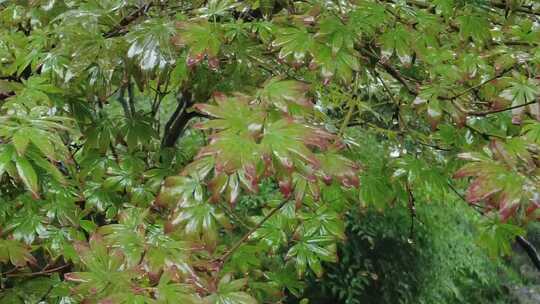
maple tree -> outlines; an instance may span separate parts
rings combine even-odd
[[[385,209],[402,206],[411,212],[411,239],[419,202],[464,200],[480,213],[477,230],[480,242],[492,255],[510,254],[510,245],[517,239],[540,269],[538,254],[523,236],[529,223],[540,219],[540,108],[538,72],[540,68],[540,7],[535,1],[390,0],[310,1],[278,0],[141,1],[123,0],[83,1],[0,1],[0,301],[8,303],[280,303],[289,295],[302,297],[302,281],[307,275],[322,276],[325,264],[338,262],[336,245],[346,240],[344,214],[353,207]],[[267,190],[263,200],[242,200]]]

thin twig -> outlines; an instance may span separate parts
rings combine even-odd
[[[442,97],[442,99],[454,100],[472,91],[480,88],[496,79],[500,78],[509,72],[513,70],[513,66],[492,77],[478,84],[468,88],[461,92],[457,94],[450,97]]]
[[[493,137],[499,138],[501,139],[505,139],[505,137],[504,136],[488,133],[486,133],[477,129],[473,127],[469,124],[466,123],[465,126],[466,128],[475,133],[477,133],[482,136],[486,138]]]
[[[136,20],[147,12],[149,8],[153,5],[153,0],[148,3],[143,5],[133,12],[127,16],[122,19],[117,26],[116,26],[107,32],[102,35],[106,38],[110,38],[122,35],[124,32],[124,28],[134,21]]]
[[[134,119],[136,112],[135,103],[134,90],[134,86],[133,82],[129,79],[128,80],[127,86],[128,94],[128,103],[132,119],[133,117]]]
[[[32,276],[49,275],[53,273],[57,272],[70,266],[72,266],[69,264],[65,264],[51,269],[45,270],[40,271],[31,273],[19,273],[7,274],[6,277],[25,277]]]
[[[284,199],[278,206],[273,209],[255,226],[245,234],[244,235],[239,241],[233,245],[233,247],[216,260],[223,264],[225,262],[226,262],[239,247],[248,240],[251,235],[257,230],[270,218],[285,205],[288,201]]]
[[[487,115],[499,113],[516,109],[527,106],[539,102],[535,100],[526,103],[509,107],[505,108],[492,110],[480,112],[471,111],[466,112],[466,114],[473,116],[479,116],[479,117],[483,116],[487,116]]]
[[[406,182],[405,184],[408,196],[408,207],[411,215],[411,219],[409,235],[409,239],[412,239],[414,236],[414,221],[416,217],[416,213],[415,200],[413,193],[410,186],[409,182]]]

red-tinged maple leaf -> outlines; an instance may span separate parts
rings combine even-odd
[[[489,179],[484,177],[485,178],[477,178],[472,182],[467,191],[466,196],[467,201],[472,202],[477,202],[481,201],[494,194],[502,190],[501,188],[496,185],[493,181]]]
[[[520,206],[520,197],[505,192],[500,195],[499,204],[499,214],[501,218],[501,221],[506,222],[511,216],[515,215],[516,212]]]
[[[310,148],[311,147],[316,147],[323,150],[330,146],[333,136],[329,133],[287,117],[265,124],[263,136],[261,143],[264,152],[278,159],[284,168],[291,168],[295,161],[306,162],[315,167],[319,167],[319,162]]]
[[[238,134],[245,134],[249,133],[254,134],[260,131],[266,114],[258,107],[249,106],[249,100],[247,96],[237,95],[233,97],[228,97],[219,93],[213,95],[217,105],[207,104],[195,104],[194,108],[203,113],[216,118],[197,124],[196,127],[200,129],[213,129]],[[218,133],[218,137],[224,133]]]
[[[260,145],[258,145],[252,137],[244,135],[230,133],[214,135],[209,145],[200,150],[197,158],[207,157],[211,156],[214,160],[214,164],[216,173],[224,172],[228,174],[231,174],[248,166],[252,166],[260,161],[259,152],[260,154]]]
[[[191,200],[202,201],[203,199],[203,189],[201,184],[198,180],[184,176],[171,176],[166,179],[162,188],[155,202],[156,205],[161,206],[180,206],[185,205],[187,201]]]
[[[497,141],[492,141],[490,145],[490,150],[495,160],[488,157],[482,154],[463,154],[459,157],[474,161],[465,165],[454,174],[454,178],[474,177],[466,192],[465,199],[471,203],[481,203],[486,207],[486,211],[497,211],[502,221],[506,221],[511,217],[516,215],[520,207],[527,207],[521,204],[527,200],[530,195],[529,186],[527,186],[527,179],[518,171],[509,166],[517,161],[517,155],[522,154],[522,150],[520,143],[504,143]]]
[[[319,175],[326,184],[330,184],[335,177],[343,186],[351,188],[352,187],[359,187],[359,180],[358,173],[360,169],[359,165],[350,160],[338,153],[337,149],[331,149],[317,155],[320,165]]]

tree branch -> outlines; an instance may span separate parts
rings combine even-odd
[[[376,62],[376,64],[380,66],[390,75],[403,85],[404,88],[412,95],[418,95],[418,90],[409,85],[409,84],[401,74],[398,69],[391,65],[387,62],[382,60],[376,55],[365,49],[366,48],[357,47],[356,49],[363,55],[368,57]]]
[[[491,82],[492,81],[497,79],[503,76],[514,69],[511,67],[504,70],[500,73],[478,84],[468,88],[457,94],[449,97],[439,97],[442,99],[450,100],[454,100],[474,90],[476,90]]]
[[[118,25],[113,28],[107,32],[102,35],[106,38],[110,38],[119,36],[123,34],[124,32],[124,28],[131,23],[136,20],[147,12],[149,8],[153,5],[153,0],[148,3],[143,5],[133,12],[127,16],[122,19],[118,24]]]
[[[515,109],[527,106],[539,102],[535,100],[519,105],[517,105],[505,108],[492,110],[480,112],[471,111],[467,111],[466,114],[474,116],[480,116],[478,117],[485,116],[492,114],[499,113],[512,110]]]
[[[131,112],[128,107],[128,105],[125,99],[125,92],[126,88],[125,85],[122,85],[118,96],[118,100],[122,107],[124,114],[124,115],[126,118],[127,119],[131,118]]]
[[[188,112],[187,110],[192,104],[192,95],[188,92],[183,92],[180,97],[178,105],[175,111],[167,122],[165,126],[164,135],[161,143],[162,148],[173,147],[178,139],[183,133],[188,122],[193,118],[199,116],[199,114],[195,112]]]
[[[535,247],[527,240],[521,236],[517,236],[516,238],[516,242],[523,248],[536,268],[536,269],[540,271],[540,257]]]
[[[7,274],[6,277],[23,277],[34,276],[49,275],[53,273],[57,272],[70,266],[72,265],[68,263],[51,269],[38,271],[39,272],[25,273],[19,273]]]
[[[136,111],[135,104],[134,89],[134,85],[132,81],[128,79],[127,87],[128,93],[128,103],[132,119],[134,116],[135,118]]]
[[[408,196],[408,207],[410,212],[411,218],[409,237],[411,241],[414,236],[414,220],[416,219],[416,215],[415,198],[413,194],[412,190],[408,181],[405,184]]]

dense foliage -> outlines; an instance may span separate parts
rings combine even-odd
[[[474,231],[471,227],[470,217],[475,217],[460,202],[456,202],[452,209],[436,204],[418,205],[417,214],[422,223],[415,230],[413,238],[402,231],[409,226],[410,216],[405,208],[391,208],[382,213],[372,210],[350,213],[347,219],[347,231],[348,241],[339,246],[338,251],[340,259],[339,263],[326,265],[326,272],[322,279],[312,279],[304,295],[310,298],[311,303],[349,303],[448,303],[521,303],[509,292],[513,287],[524,285],[515,271],[497,260],[492,260],[475,244]]]
[[[337,245],[346,239],[344,214],[360,207],[384,211],[401,206],[409,215],[410,226],[402,233],[413,241],[419,225],[454,224],[460,214],[440,211],[417,205],[437,204],[453,210],[459,198],[479,213],[473,228],[477,239],[449,238],[447,243],[470,242],[464,248],[477,251],[477,242],[493,257],[510,253],[512,241],[540,216],[540,113],[538,73],[540,66],[540,6],[533,1],[513,0],[438,1],[214,0],[204,1],[80,0],[0,1],[0,302],[5,303],[279,303],[289,296],[302,297],[306,277],[323,277],[325,264],[338,262]],[[457,272],[474,266],[453,265]]]

